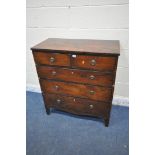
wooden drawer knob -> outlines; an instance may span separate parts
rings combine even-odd
[[[56,71],[52,71],[52,75],[56,75]]]
[[[96,60],[92,59],[90,62],[91,65],[94,66],[96,65]]]
[[[93,109],[94,106],[92,104],[88,106],[91,108],[89,109]]]
[[[95,93],[95,91],[91,90],[89,92],[90,95],[94,95]]]
[[[55,58],[53,57],[51,57],[50,60],[51,63],[55,62]]]
[[[55,101],[59,104],[62,102],[60,101],[62,100],[58,99]]]
[[[91,80],[95,79],[95,77],[96,76],[92,75],[89,77]]]

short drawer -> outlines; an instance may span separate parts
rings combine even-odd
[[[108,117],[108,116],[110,112],[111,104],[107,102],[96,102],[91,100],[79,98],[69,97],[52,94],[43,94],[44,99],[45,101],[46,107],[51,107],[62,110],[73,113],[81,115],[88,115],[101,116],[105,115],[104,116]]]
[[[57,66],[55,65],[60,66],[70,66],[70,56],[66,54],[53,53],[39,52],[33,52],[34,59],[36,64],[41,64],[46,65]]]
[[[106,56],[102,57],[104,56],[94,56],[78,55],[72,55],[72,65],[75,67],[85,68],[88,69],[101,70],[105,71],[104,70],[112,71],[115,70],[117,61],[117,57]]]
[[[101,101],[111,101],[112,99],[113,87],[109,88],[110,87],[105,87],[93,86],[89,85],[77,84],[62,82],[53,81],[40,79],[41,88],[43,92],[47,93],[64,94],[74,96],[85,98]]]
[[[94,71],[84,70],[74,69],[60,68],[56,67],[38,66],[37,69],[38,75],[41,79],[42,78],[52,79],[65,81],[72,82],[76,82],[80,83],[91,84],[105,86],[109,86],[113,85],[114,79],[114,73],[110,73]]]

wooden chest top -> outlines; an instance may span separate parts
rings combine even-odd
[[[33,50],[44,50],[49,51],[53,50],[58,52],[59,51],[63,51],[66,53],[72,52],[81,54],[85,53],[92,54],[105,54],[116,55],[120,55],[120,50],[119,41],[117,40],[99,40],[81,39],[65,39],[53,38],[49,38],[42,42],[31,48]]]

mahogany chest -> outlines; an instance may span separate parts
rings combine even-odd
[[[62,39],[50,38],[46,40],[31,48],[36,66],[36,68],[38,75],[41,89],[44,101],[45,108],[47,114],[50,114],[52,108],[79,115],[85,115],[98,117],[103,118],[106,127],[108,126],[110,117],[110,113],[112,104],[115,81],[115,77],[116,73],[118,57],[120,53],[119,41],[115,40],[97,40],[75,39]]]

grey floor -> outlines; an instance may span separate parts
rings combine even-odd
[[[128,136],[129,138],[128,132],[129,128],[128,123],[128,114],[129,110],[128,107],[114,106],[112,108],[110,124],[108,128],[105,127],[101,120],[96,118],[90,117],[81,117],[58,111],[54,111],[50,116],[46,115],[41,94],[39,93],[27,92],[27,155],[128,155]]]

